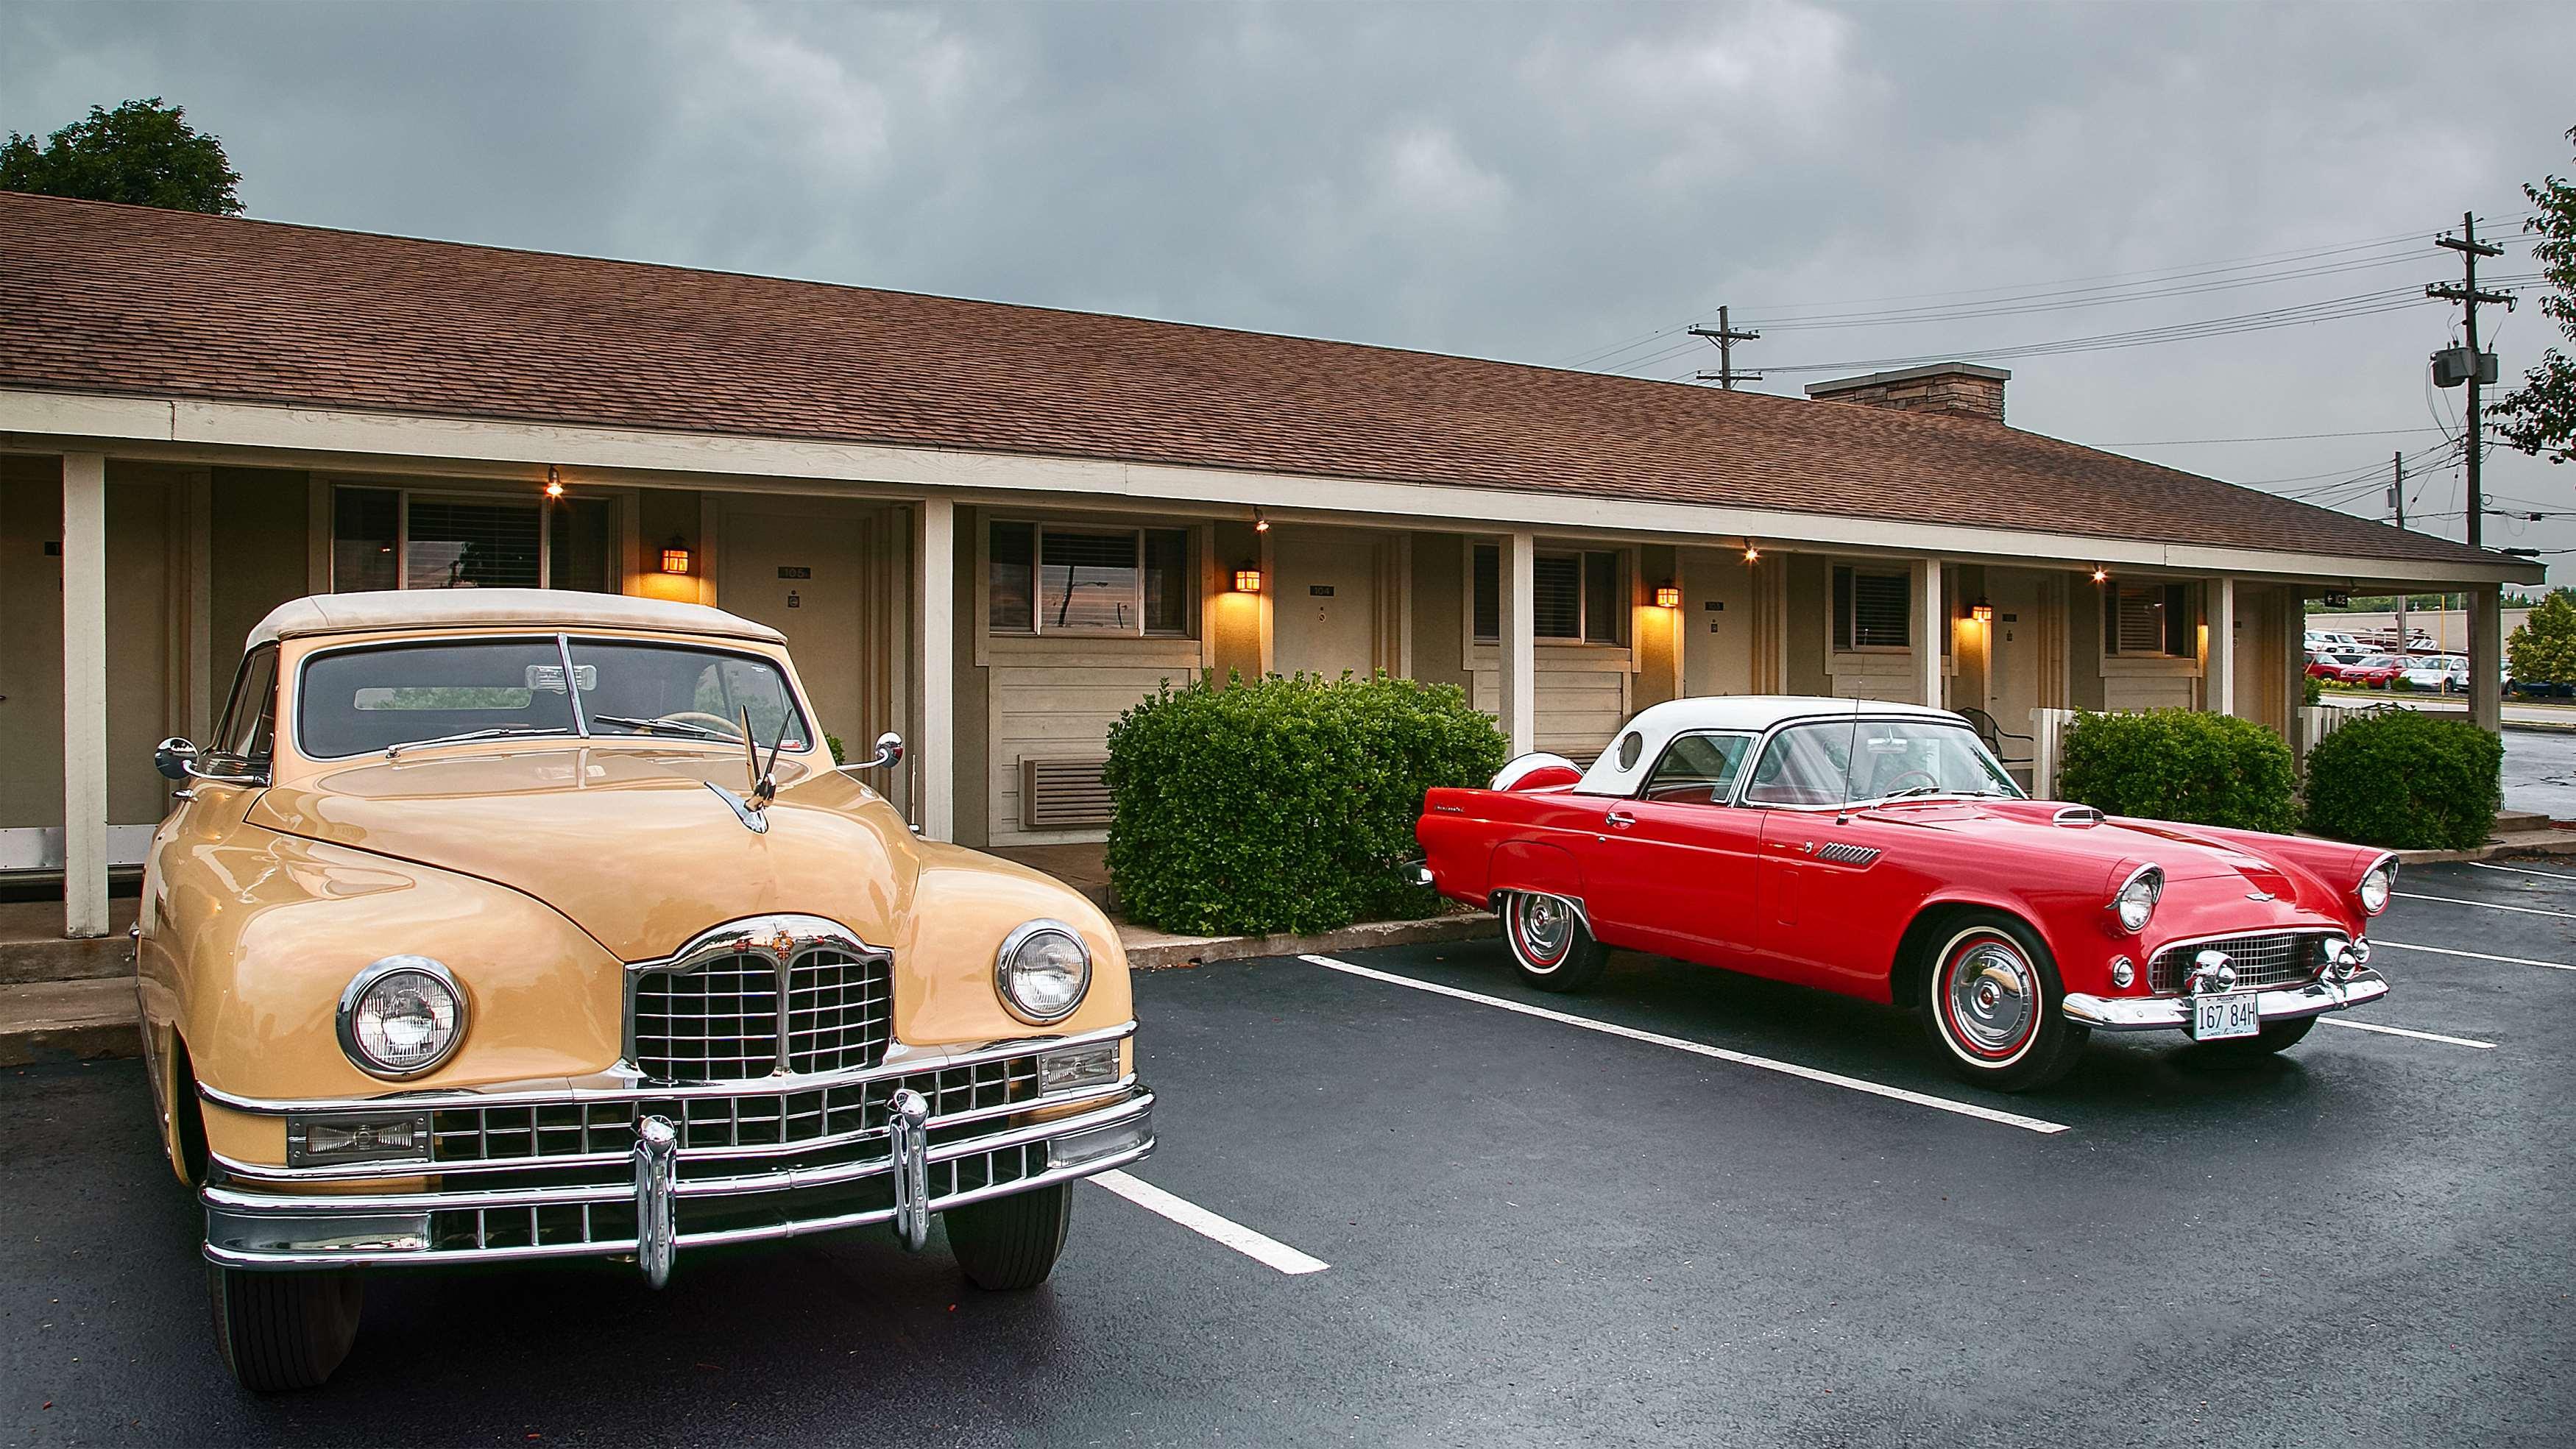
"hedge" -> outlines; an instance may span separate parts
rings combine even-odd
[[[2274,832],[2292,831],[2298,823],[2295,761],[2285,741],[2253,721],[2170,707],[2139,713],[2080,713],[2064,737],[2059,793],[2064,798],[2115,814]]]
[[[1505,740],[1458,687],[1387,678],[1325,680],[1306,676],[1245,682],[1238,675],[1224,688],[1207,679],[1163,690],[1124,713],[1109,733],[1106,779],[1114,801],[1107,859],[1121,910],[1132,919],[1168,931],[1207,934],[1327,931],[1363,919],[1418,918],[1438,911],[1433,891],[1404,883],[1400,865],[1419,854],[1413,831],[1428,788],[1485,783],[1505,760]]]
[[[2487,840],[2501,805],[2502,739],[2470,722],[2406,709],[2392,709],[2349,721],[2311,748],[2307,762],[2307,826],[2316,833],[2356,843],[2392,848],[2471,849]]]

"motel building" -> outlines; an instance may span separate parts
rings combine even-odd
[[[2002,370],[1949,364],[1819,384],[1797,399],[1211,328],[0,193],[0,877],[61,875],[67,936],[105,933],[111,874],[139,863],[171,790],[150,757],[163,736],[208,737],[255,621],[284,599],[330,591],[529,586],[703,601],[783,631],[823,718],[856,757],[888,727],[910,743],[888,793],[926,836],[999,849],[1104,839],[1103,736],[1120,713],[1171,680],[1377,671],[1458,685],[1498,720],[1513,746],[1589,758],[1636,708],[1677,696],[1785,692],[1931,702],[1990,715],[2003,755],[2031,776],[2059,711],[2181,706],[2233,712],[2299,739],[2304,601],[2340,591],[2466,590],[2478,719],[2497,725],[2498,585],[2541,581],[2538,566],[2010,427]]]

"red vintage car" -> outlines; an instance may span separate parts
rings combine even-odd
[[[2392,892],[2397,862],[2388,852],[2297,837],[2106,816],[2090,807],[2029,800],[1961,715],[1917,706],[1791,696],[1676,700],[1641,711],[1588,770],[1554,754],[1516,759],[1485,789],[1432,789],[1417,827],[1427,876],[1445,896],[1498,912],[1521,975],[1542,990],[1576,990],[1600,976],[1609,948],[1644,950],[1916,1009],[1939,1052],[1963,1077],[2006,1091],[2041,1087],[2071,1069],[2092,1031],[2178,1030],[2242,1055],[2283,1050],[2305,1036],[2318,1015],[2371,1002],[2387,993],[2362,932]]]

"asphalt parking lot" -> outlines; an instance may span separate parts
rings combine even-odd
[[[1596,992],[1566,999],[1522,990],[1495,942],[1350,955],[1226,964],[1139,978],[1142,1051],[1165,1144],[1133,1176],[1259,1238],[1230,1246],[1096,1184],[1078,1189],[1073,1244],[1049,1287],[1016,1297],[966,1289],[940,1247],[906,1256],[881,1231],[738,1253],[687,1254],[658,1294],[628,1265],[373,1277],[358,1349],[324,1390],[265,1401],[238,1393],[210,1349],[195,1245],[199,1215],[155,1158],[135,1063],[29,1069],[0,1079],[11,1108],[0,1144],[0,1374],[6,1443],[807,1443],[2566,1444],[2576,1414],[2576,1074],[2576,870],[2543,862],[2513,870],[2444,865],[2413,870],[2373,933],[2397,992],[2355,1021],[2424,1035],[2322,1026],[2284,1058],[2229,1069],[2167,1036],[2096,1042],[2066,1084],[2025,1098],[1984,1095],[1944,1076],[1898,1012],[1655,959],[1621,956]],[[1507,1008],[1573,1013],[1625,1036]]]

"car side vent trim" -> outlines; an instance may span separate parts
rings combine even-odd
[[[1020,822],[1023,829],[1037,830],[1100,827],[1111,823],[1113,811],[1112,797],[1103,777],[1107,757],[1023,757],[1020,762]]]
[[[1816,859],[1860,866],[1872,865],[1884,852],[1877,848],[1841,842],[1828,842],[1818,846],[1813,854]]]

